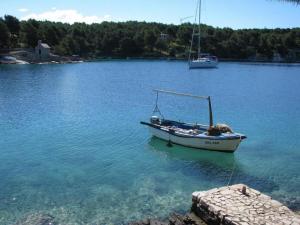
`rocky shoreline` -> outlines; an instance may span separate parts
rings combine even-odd
[[[129,225],[208,225],[202,219],[198,217],[195,213],[192,212],[185,215],[181,215],[176,213],[172,213],[167,220],[163,221],[161,220],[151,219],[147,219],[140,221],[129,223]]]
[[[155,219],[146,219],[139,221],[129,223],[128,225],[207,225],[206,223],[193,213],[189,213],[185,215],[175,214],[177,213],[172,213],[167,220],[164,221]],[[63,225],[58,222],[57,221],[55,217],[49,214],[45,214],[35,213],[37,214],[32,214],[22,219],[13,225]]]
[[[190,213],[183,215],[172,213],[166,220],[161,220],[150,218],[138,221],[128,223],[128,225],[269,225],[300,225],[300,219],[299,212],[293,212],[288,208],[279,202],[264,194],[243,184],[237,184],[239,185],[228,186],[219,188],[215,188],[207,191],[195,192],[192,195],[192,205]],[[61,225],[56,218],[48,214],[41,214],[38,213],[29,215],[15,224],[16,225]]]
[[[21,49],[15,49],[4,51],[0,49],[0,64],[57,64],[76,63],[83,62],[82,58],[76,55],[70,56],[61,56],[50,53],[45,57],[38,57],[35,52],[34,49],[25,49],[19,48]]]
[[[69,63],[92,62],[101,61],[122,60],[158,60],[181,61],[186,61],[186,58],[176,57],[118,57],[81,57],[77,55],[69,56],[61,56],[50,53],[47,58],[37,58],[36,53],[35,55],[34,49],[18,48],[20,49],[16,49],[6,50],[0,49],[0,64],[1,64],[1,57],[10,57],[16,59],[8,63],[2,63],[3,64],[65,64]],[[277,62],[270,60],[258,60],[240,59],[220,58],[219,61],[222,62],[231,62],[250,63],[254,64],[287,65],[294,65],[299,66],[299,61],[292,62],[286,61]]]
[[[200,225],[257,225],[300,225],[300,218],[298,213],[294,213],[288,208],[279,202],[266,195],[243,184],[233,185],[233,186],[217,188],[208,191],[194,192],[192,195],[193,204],[190,213],[184,216],[176,214],[172,214],[167,221],[148,220],[132,223],[129,225]]]
[[[35,214],[31,214],[25,217],[13,225],[58,225],[57,221],[56,223],[55,221],[55,217],[52,216],[48,214],[44,214],[36,213]]]
[[[150,218],[142,220],[129,223],[128,225],[208,225],[208,224],[193,212],[191,212],[184,215],[179,214],[175,213],[170,214],[170,215],[167,219],[163,220],[153,219]],[[13,225],[63,225],[58,222],[57,221],[55,217],[49,214],[45,214],[35,213],[37,214],[32,214],[25,217]],[[298,215],[300,215],[300,211],[296,212],[294,212]]]

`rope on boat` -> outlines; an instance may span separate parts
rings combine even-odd
[[[173,147],[171,140],[170,138],[167,144],[167,147]]]
[[[157,91],[156,102],[155,107],[152,114],[159,113],[159,114],[162,118],[163,120],[164,118],[164,117],[160,110],[158,106],[158,97],[159,95]]]
[[[173,147],[171,140],[170,128],[168,132],[169,137],[168,144],[167,142],[167,147]]]

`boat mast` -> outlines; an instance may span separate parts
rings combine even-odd
[[[209,108],[209,117],[210,127],[213,127],[213,116],[212,109],[211,98],[212,97],[208,96]]]
[[[199,0],[199,10],[198,8],[199,13],[199,17],[198,32],[198,58],[200,58],[201,54],[201,46],[200,48],[201,40],[201,0]]]
[[[198,35],[196,33],[195,35],[196,27],[197,20],[198,8],[199,3],[198,1],[196,8],[194,19],[193,27],[192,38],[190,46],[188,61],[190,62],[191,61],[191,57],[193,49],[194,36]]]

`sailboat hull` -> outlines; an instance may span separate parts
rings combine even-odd
[[[167,141],[171,141],[171,143],[193,148],[209,150],[215,151],[219,151],[231,153],[235,151],[238,147],[242,140],[242,139],[239,138],[235,139],[215,139],[215,140],[207,138],[208,139],[204,138],[193,137],[189,138],[180,136],[175,134],[172,134],[166,131],[149,126],[149,130],[152,135],[160,139]]]
[[[216,68],[218,64],[218,61],[210,60],[193,60],[189,62],[189,67],[190,69],[203,68]]]

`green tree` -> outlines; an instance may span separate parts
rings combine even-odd
[[[123,55],[128,56],[135,55],[138,51],[136,43],[132,38],[127,37],[123,38],[120,42],[120,50],[122,54]]]
[[[145,43],[150,50],[152,51],[157,39],[157,37],[156,37],[154,32],[151,28],[151,30],[146,30],[145,34],[144,35],[144,39]]]
[[[273,56],[273,51],[272,46],[268,45],[270,44],[270,41],[267,39],[269,39],[269,35],[267,34],[263,34],[260,38],[259,46],[258,48],[258,52],[267,57],[270,58]]]
[[[55,46],[54,50],[56,54],[63,55],[71,55],[75,54],[76,51],[80,51],[76,48],[76,44],[72,37],[69,35],[67,35],[67,36],[63,38],[59,44],[60,45]]]
[[[110,33],[106,33],[103,38],[101,42],[101,48],[104,54],[108,56],[109,55],[113,53],[119,46],[119,42],[118,35],[114,32]]]
[[[0,46],[1,48],[8,47],[9,45],[9,30],[7,26],[1,18],[0,19]]]
[[[38,30],[38,29],[36,26],[38,22],[34,20],[29,20],[22,23],[21,24],[21,30],[23,42],[29,47],[34,47],[36,46],[39,39]]]
[[[175,39],[176,38],[176,34],[177,32],[178,26],[173,25],[169,25],[166,30],[166,32],[169,36],[171,39]]]
[[[43,32],[44,34],[44,38],[45,42],[47,42],[50,46],[54,46],[58,44],[59,44],[59,35],[56,33],[58,33],[56,27],[52,25],[49,25],[45,27]]]
[[[160,50],[162,51],[166,51],[168,48],[167,41],[165,40],[158,39],[155,44],[155,47]]]
[[[142,53],[144,50],[145,44],[144,40],[144,36],[143,32],[136,32],[133,38],[134,42],[135,41],[137,49],[136,48],[137,53]]]
[[[180,26],[177,32],[177,36],[179,43],[185,45],[189,45],[190,41],[191,41],[192,33],[193,29],[191,24],[184,24]]]
[[[296,31],[291,31],[287,33],[284,36],[284,43],[286,47],[292,49],[292,48],[296,48],[297,46],[296,41],[297,43],[297,39],[299,42],[300,38],[299,35],[297,35]]]
[[[18,35],[20,30],[20,24],[19,20],[15,17],[10,15],[5,15],[4,18],[4,20],[11,34]]]

